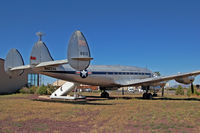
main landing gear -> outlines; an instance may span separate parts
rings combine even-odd
[[[143,95],[143,99],[152,99],[153,95],[150,93],[144,93]]]
[[[147,91],[144,93],[143,94],[143,99],[152,99],[153,97],[154,96],[150,93],[148,93],[149,89],[149,86],[145,87],[143,85],[143,90]]]
[[[109,98],[109,93],[104,90],[101,94],[101,98]]]
[[[109,93],[105,91],[107,89],[103,87],[100,87],[101,92],[102,90],[101,94],[101,98],[109,98]]]

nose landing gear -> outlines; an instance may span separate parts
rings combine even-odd
[[[143,99],[152,99],[153,95],[150,93],[148,93],[150,87],[148,86],[144,87],[146,86],[141,87],[144,88],[142,89],[147,91],[144,93],[143,94]]]
[[[150,93],[144,93],[143,95],[143,99],[152,99],[153,95]]]

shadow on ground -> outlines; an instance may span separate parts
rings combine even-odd
[[[102,103],[92,103],[89,101],[98,101],[107,100],[105,99],[93,99],[93,100],[85,98],[87,99],[70,100],[56,99],[48,99],[38,98],[36,99],[31,99],[34,101],[46,102],[53,103],[60,103],[69,104],[73,104],[88,105],[112,105],[114,104]]]
[[[150,100],[174,100],[187,101],[200,101],[200,99],[198,98],[176,98],[162,97],[155,97]],[[143,99],[142,97],[137,97],[135,99],[145,100],[147,99]]]
[[[74,104],[87,105],[113,105],[115,104],[107,103],[96,103],[98,102],[93,103],[93,101],[102,101],[118,99],[130,100],[130,99],[147,100],[149,99],[144,99],[141,97],[124,96],[112,96],[109,98],[102,98],[99,96],[86,96],[86,98],[84,99],[71,100],[57,99],[48,99],[42,98],[36,97],[38,98],[33,98],[30,100],[43,102],[58,103]],[[200,98],[179,98],[163,97],[152,97],[154,98],[150,100],[172,100],[189,101],[200,101]]]

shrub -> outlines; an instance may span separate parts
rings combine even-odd
[[[47,86],[41,85],[43,86],[41,86],[37,89],[36,93],[40,95],[46,95],[47,93]]]
[[[184,89],[180,84],[176,90],[176,93],[174,94],[179,95],[184,95]]]
[[[176,89],[176,88],[171,87],[169,88],[168,89],[168,90],[173,91],[177,90]]]
[[[192,93],[191,88],[187,88],[187,96],[190,97]]]
[[[29,88],[30,90],[30,94],[35,94],[38,88],[39,87],[33,86]]]
[[[199,93],[196,89],[195,93],[198,97],[200,95],[200,91]]]
[[[30,94],[30,89],[26,87],[24,87],[18,91],[21,93],[24,94]]]
[[[51,85],[47,85],[47,95],[51,95],[56,89],[55,87]]]

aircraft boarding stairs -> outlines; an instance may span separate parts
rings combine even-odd
[[[54,92],[51,94],[50,98],[53,99],[70,99],[72,100],[76,99],[85,98],[84,96],[80,96],[76,94],[76,88],[77,84],[72,82],[67,82],[65,83]],[[69,94],[73,89],[75,89],[74,94],[74,96],[66,95]]]

